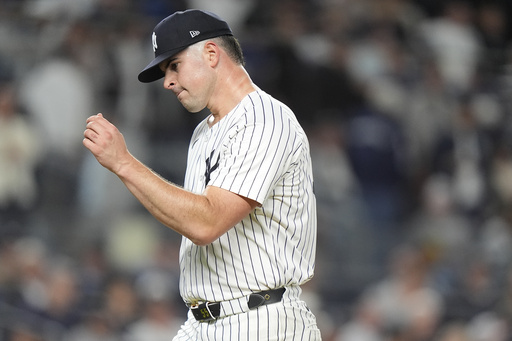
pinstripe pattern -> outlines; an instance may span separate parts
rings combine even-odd
[[[243,314],[235,315],[212,324],[188,321],[196,327],[190,329],[206,333],[203,339],[228,340],[271,340],[278,335],[295,335],[285,340],[319,340],[306,336],[308,327],[296,335],[296,331],[290,332],[291,324],[298,329],[314,324],[314,318],[305,306],[300,306],[298,285],[312,278],[315,261],[316,233],[316,210],[309,147],[307,137],[289,108],[262,91],[255,91],[247,96],[226,117],[210,128],[205,120],[198,125],[191,139],[185,181],[185,188],[197,193],[202,193],[207,185],[216,186],[255,200],[262,205],[213,243],[199,247],[183,237],[180,253],[181,276],[180,281],[180,293],[186,302],[205,301],[224,301],[244,296],[256,291],[282,287],[298,287],[298,290],[287,290],[289,302],[296,302],[286,307],[277,304]],[[268,336],[255,337],[254,333],[260,333],[265,330],[272,333]],[[298,328],[294,315],[302,322]],[[197,340],[198,336],[194,334],[189,339]],[[282,318],[276,319],[276,313]]]
[[[232,315],[209,323],[197,322],[190,313],[187,320],[173,341],[223,340],[236,341],[320,341],[321,337],[314,315],[309,311],[304,302],[294,299],[300,292],[300,287],[292,287],[290,297],[283,297],[283,304],[274,304],[261,307],[243,314]]]

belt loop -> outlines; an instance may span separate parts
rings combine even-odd
[[[215,316],[210,309],[210,305],[213,303],[209,302],[206,302],[206,305],[205,306],[210,316],[214,319],[215,319],[219,316]]]

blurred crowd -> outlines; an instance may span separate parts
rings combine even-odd
[[[310,137],[318,208],[318,239],[316,275],[303,289],[303,295],[315,312],[325,341],[512,341],[512,3],[504,0],[21,0],[0,0],[0,341],[169,341],[185,318],[186,309],[177,292],[179,235],[155,222],[130,195],[117,178],[99,166],[81,145],[86,117],[100,112],[120,128],[132,153],[164,177],[180,185],[183,181],[188,139],[204,113],[190,114],[158,82],[148,85],[137,82],[137,73],[153,58],[149,33],[158,21],[175,11],[194,7],[213,11],[228,21],[244,50],[247,69],[258,86],[291,106]]]

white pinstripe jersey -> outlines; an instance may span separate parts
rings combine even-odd
[[[185,302],[208,301],[223,301],[244,296],[252,292],[276,288],[288,285],[299,285],[312,278],[315,261],[316,237],[316,211],[309,144],[306,136],[291,110],[286,106],[259,89],[248,95],[225,117],[210,128],[206,119],[197,126],[191,139],[184,187],[196,193],[202,193],[207,185],[216,186],[254,200],[262,205],[210,245],[198,246],[183,237],[180,253],[180,292]]]

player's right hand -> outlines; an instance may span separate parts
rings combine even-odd
[[[93,154],[100,164],[114,173],[118,173],[122,166],[128,163],[131,157],[126,145],[124,138],[120,131],[100,113],[89,117],[86,122],[86,128],[83,141],[84,146]]]

